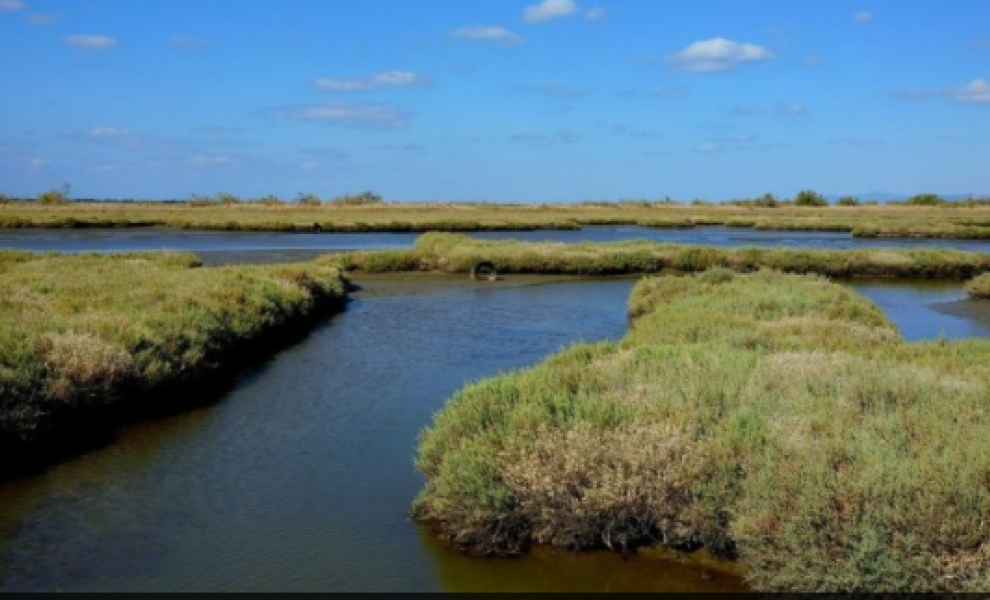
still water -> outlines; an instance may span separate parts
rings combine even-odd
[[[325,252],[365,249],[411,248],[419,234],[411,233],[362,233],[358,234],[326,233],[211,232],[157,228],[116,229],[0,230],[0,247],[39,251],[88,252],[159,250],[180,250],[200,253],[204,260],[234,258],[240,261],[250,258],[296,260],[309,258]],[[467,234],[474,238],[490,240],[517,239],[526,241],[587,242],[610,242],[637,239],[674,243],[725,246],[808,247],[833,249],[887,247],[899,248],[922,247],[938,247],[990,252],[990,240],[858,239],[846,233],[820,232],[783,232],[721,227],[700,227],[689,229],[652,229],[633,226],[592,226],[574,231],[479,232]]]
[[[426,531],[405,517],[422,482],[412,463],[418,434],[451,394],[469,382],[506,370],[530,366],[572,343],[620,338],[626,331],[626,305],[634,279],[584,280],[540,284],[514,277],[499,284],[411,285],[391,294],[359,293],[346,309],[261,366],[243,374],[215,405],[124,429],[111,444],[58,465],[40,475],[0,484],[0,591],[741,591],[742,580],[714,569],[674,561],[541,551],[517,560],[474,559],[446,550]],[[989,327],[944,309],[966,296],[959,285],[857,281],[850,284],[880,304],[908,339],[990,337]]]

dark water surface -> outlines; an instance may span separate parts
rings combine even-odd
[[[0,591],[254,590],[357,591],[540,589],[738,589],[738,580],[706,575],[702,569],[613,557],[538,556],[505,561],[471,559],[443,549],[429,533],[407,520],[405,513],[422,483],[412,464],[417,435],[451,394],[470,381],[504,370],[532,365],[573,342],[621,337],[626,329],[625,307],[632,279],[360,299],[301,342],[245,376],[216,406],[125,429],[112,445],[60,465],[42,475],[0,485]]]
[[[300,342],[244,376],[215,406],[123,429],[112,444],[61,464],[40,475],[0,484],[0,591],[740,591],[740,579],[696,564],[609,555],[574,555],[543,550],[517,560],[472,559],[447,550],[405,515],[422,482],[412,463],[418,434],[454,391],[473,381],[509,369],[531,366],[574,342],[620,338],[626,331],[626,307],[633,279],[585,280],[513,287],[510,280],[486,286],[410,285],[410,293],[360,294],[347,307]],[[850,284],[880,304],[908,339],[989,337],[990,326],[939,309],[966,296],[960,285],[857,280]]]

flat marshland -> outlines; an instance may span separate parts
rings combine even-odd
[[[551,229],[576,229],[591,225],[637,225],[662,228],[686,228],[709,225],[788,231],[826,231],[847,232],[859,237],[990,239],[990,206],[985,202],[942,202],[936,205],[900,204],[845,206],[797,206],[792,203],[770,207],[756,204],[686,204],[642,201],[528,205],[480,203],[385,203],[358,204],[312,201],[307,202],[207,200],[185,202],[60,202],[51,204],[21,201],[0,203],[0,228],[153,227],[240,231],[404,232]]]
[[[341,272],[331,267],[311,264],[200,269],[193,254],[141,253],[118,255],[66,255],[0,251],[0,278],[4,282],[0,301],[0,441],[5,450],[57,442],[65,426],[92,413],[120,405],[139,408],[154,395],[167,404],[182,405],[183,384],[195,382],[242,357],[253,341],[276,338],[283,328],[305,321],[344,299],[346,292]]]
[[[608,547],[618,550],[656,543],[687,550],[702,548],[740,561],[753,588],[770,591],[978,591],[990,588],[990,419],[987,408],[990,373],[990,340],[906,344],[875,305],[847,289],[819,277],[763,272],[743,275],[718,268],[695,276],[648,278],[637,285],[630,300],[631,330],[621,342],[575,346],[530,369],[504,374],[471,385],[453,397],[422,436],[416,464],[428,481],[413,510],[416,517],[429,523],[452,544],[482,554],[517,553],[536,543],[574,549]]]

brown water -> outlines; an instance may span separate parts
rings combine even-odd
[[[627,560],[612,554],[578,555],[543,550],[515,560],[474,559],[447,550],[405,515],[422,482],[412,465],[417,435],[450,395],[465,384],[503,370],[530,366],[573,342],[620,338],[626,330],[626,307],[633,279],[555,282],[512,277],[501,283],[446,284],[420,277],[397,286],[370,280],[346,310],[313,331],[306,339],[241,377],[216,405],[122,430],[112,443],[32,477],[0,485],[0,591],[742,591],[741,579],[695,563],[644,556]],[[986,327],[937,311],[936,307],[963,297],[959,286],[926,286],[857,281],[857,286],[880,303],[910,338],[990,334]]]

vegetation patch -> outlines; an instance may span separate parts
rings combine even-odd
[[[876,306],[849,290],[818,277],[765,271],[742,275],[718,268],[694,276],[648,278],[637,285],[630,300],[631,330],[621,342],[573,346],[539,366],[483,380],[457,393],[421,435],[416,464],[427,482],[413,509],[413,516],[432,525],[451,544],[479,554],[512,554],[535,544],[630,551],[641,545],[661,544],[689,551],[701,548],[741,561],[751,585],[761,591],[871,592],[976,591],[990,590],[990,386],[990,341],[905,343]]]
[[[972,280],[967,286],[967,289],[971,297],[978,299],[990,299],[990,274],[986,274]]]
[[[313,194],[301,193],[294,199],[283,200],[272,195],[246,200],[221,191],[213,196],[197,196],[181,201],[87,201],[70,199],[68,187],[43,193],[33,200],[17,199],[0,194],[0,228],[132,227],[152,224],[165,227],[212,230],[298,232],[398,232],[572,229],[597,225],[637,225],[656,228],[685,228],[714,225],[775,230],[844,232],[859,237],[990,239],[990,199],[979,198],[951,202],[926,193],[904,202],[885,204],[845,197],[833,205],[814,191],[804,190],[788,201],[767,194],[755,199],[741,199],[718,204],[697,200],[688,204],[667,199],[527,205],[498,203],[390,203],[371,191],[322,200]]]
[[[642,241],[567,244],[509,241],[480,241],[458,234],[428,233],[418,239],[414,249],[348,253],[330,258],[348,269],[376,272],[420,270],[436,270],[455,273],[468,273],[478,261],[492,261],[501,273],[529,273],[599,275],[660,272],[666,269],[694,272],[720,267],[745,272],[768,268],[795,273],[815,273],[834,277],[877,276],[966,279],[990,270],[990,254],[942,249],[883,249],[837,250],[776,248],[728,248],[670,244]]]
[[[182,394],[172,393],[239,360],[253,343],[273,340],[289,326],[314,317],[346,298],[345,282],[339,269],[316,263],[259,267],[198,268],[198,259],[191,254],[141,253],[118,255],[65,255],[4,251],[0,253],[0,280],[4,281],[0,303],[0,448],[4,462],[10,461],[14,453],[58,443],[60,436],[90,415],[117,408],[139,408],[147,401],[181,404]]]

